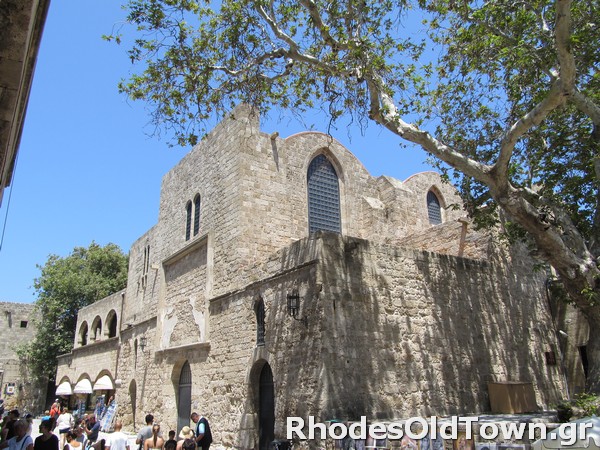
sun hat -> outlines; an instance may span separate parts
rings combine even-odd
[[[184,439],[189,439],[193,438],[194,434],[190,427],[188,426],[183,426],[179,434],[179,438]]]

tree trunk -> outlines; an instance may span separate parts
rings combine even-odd
[[[590,284],[580,278],[570,278],[559,272],[559,278],[565,291],[573,305],[579,309],[587,319],[589,327],[589,339],[587,343],[586,348],[588,363],[588,369],[586,383],[586,390],[593,393],[600,394],[600,304],[594,301],[590,301],[590,297],[581,293],[585,288],[590,289]],[[600,295],[597,286],[594,291],[596,299]],[[594,266],[596,276],[597,276],[598,269]],[[592,280],[596,279],[592,276]]]
[[[588,360],[588,371],[586,383],[586,387],[589,392],[600,394],[600,316],[599,307],[595,307],[595,313],[588,317],[590,331],[588,344],[586,348]]]

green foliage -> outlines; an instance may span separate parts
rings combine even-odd
[[[581,409],[583,416],[597,415],[599,411],[600,407],[600,396],[595,394],[589,393],[580,393],[575,396],[574,403],[577,407]]]
[[[158,133],[165,132],[181,145],[194,144],[206,133],[207,121],[220,117],[243,101],[263,114],[275,108],[301,117],[306,111],[321,110],[330,118],[330,125],[343,120],[363,128],[370,120],[396,134],[404,141],[419,145],[434,158],[445,177],[460,187],[468,211],[480,228],[502,226],[510,240],[527,238],[536,255],[553,265],[574,300],[589,316],[600,292],[594,277],[600,275],[596,262],[600,256],[600,99],[600,25],[600,0],[577,2],[566,0],[419,1],[363,0],[225,0],[218,2],[179,0],[128,0],[125,6],[130,34],[119,32],[105,38],[128,45],[130,58],[139,70],[118,85],[122,92],[149,105]],[[600,361],[597,373],[600,387]]]
[[[158,132],[171,133],[179,145],[194,144],[206,132],[205,121],[223,115],[241,101],[251,104],[264,114],[273,107],[299,116],[313,107],[326,112],[332,123],[344,118],[364,127],[374,111],[368,80],[378,80],[379,86],[392,99],[400,115],[409,115],[417,126],[430,124],[440,141],[479,163],[493,165],[498,157],[498,150],[509,126],[529,112],[545,97],[559,67],[554,34],[555,3],[548,0],[469,2],[442,0],[427,2],[343,0],[335,1],[275,1],[225,0],[217,4],[186,0],[129,0],[126,4],[127,22],[135,27],[128,52],[132,62],[143,70],[120,83],[119,89],[133,99],[146,101],[151,107]],[[519,190],[535,189],[536,195],[528,198],[534,207],[564,208],[586,240],[595,234],[594,215],[597,210],[599,180],[592,167],[600,149],[591,118],[570,104],[557,109],[521,137],[512,152],[508,182]],[[597,68],[600,52],[599,1],[573,4],[570,46],[577,64],[576,88],[593,102],[600,103],[600,79]],[[464,167],[452,167],[451,171],[479,225],[492,227],[496,222],[488,184],[464,174]],[[120,42],[127,37],[117,33],[104,38]],[[440,168],[448,171],[448,166],[437,159]]]
[[[44,266],[38,266],[41,271],[40,277],[34,280],[34,286],[37,292],[36,309],[38,316],[36,322],[37,332],[32,342],[18,350],[19,355],[26,360],[33,376],[54,379],[57,364],[56,357],[69,352],[73,345],[78,310],[124,288],[127,282],[128,258],[115,244],[108,244],[103,247],[93,242],[87,247],[77,247],[67,256],[50,255]]]
[[[427,8],[437,20],[430,27],[431,40],[446,47],[437,66],[439,81],[426,111],[439,117],[436,133],[446,143],[477,161],[492,165],[497,161],[499,144],[505,136],[507,127],[531,111],[547,95],[551,82],[559,67],[554,39],[555,6],[553,1],[537,0],[517,3],[505,0],[456,4],[453,0],[428,3]],[[599,180],[593,169],[594,160],[600,153],[600,147],[591,118],[571,104],[555,110],[541,123],[531,128],[517,143],[512,153],[509,182],[519,189],[534,189],[537,195],[527,198],[537,208],[545,207],[550,211],[556,208],[565,209],[585,239],[592,239],[594,216],[597,209]],[[571,46],[577,66],[577,88],[598,104],[600,100],[600,87],[597,66],[599,59],[600,32],[598,27],[591,28],[600,13],[599,1],[574,3],[572,9],[572,27]],[[473,190],[479,194],[488,192],[488,186],[470,179],[470,185],[463,184],[463,195],[473,197]],[[489,200],[485,195],[476,196],[475,208]],[[457,178],[464,177],[459,171]]]
[[[252,104],[263,114],[274,107],[288,110],[299,116],[308,109],[317,108],[326,112],[333,121],[349,113],[360,125],[366,123],[370,106],[364,81],[367,72],[376,72],[382,75],[391,88],[400,91],[423,79],[412,60],[425,50],[421,41],[410,38],[401,38],[396,32],[405,2],[352,0],[341,2],[318,2],[314,4],[323,16],[318,20],[299,2],[289,0],[274,2],[242,0],[223,0],[219,5],[181,0],[132,0],[127,3],[128,14],[127,21],[135,27],[135,36],[128,51],[131,60],[144,70],[119,83],[119,89],[131,98],[146,101],[153,108],[153,120],[160,129],[172,133],[179,144],[194,144],[205,132],[205,121],[225,113],[241,102]],[[110,40],[125,40],[126,36],[117,33],[104,38]],[[406,74],[401,77],[396,76],[398,72]]]
[[[567,400],[563,400],[557,404],[556,408],[557,412],[557,418],[559,422],[564,423],[568,422],[573,416],[573,410],[571,402]]]
[[[575,395],[573,399],[560,401],[556,406],[558,422],[568,422],[573,419],[577,419],[594,415],[597,415],[600,411],[600,396],[596,394],[583,392]]]

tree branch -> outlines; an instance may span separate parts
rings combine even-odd
[[[369,74],[366,78],[370,100],[370,118],[407,141],[420,145],[424,150],[456,168],[466,175],[485,183],[495,185],[495,180],[490,175],[490,167],[471,159],[449,147],[431,136],[428,132],[421,130],[416,126],[403,121],[393,100],[383,89],[383,81]]]
[[[600,127],[600,106],[596,105],[590,98],[575,88],[573,91],[571,98],[572,101],[579,110],[588,116],[596,127]]]
[[[560,78],[564,82],[564,87],[567,93],[571,94],[575,86],[576,72],[575,59],[571,49],[570,41],[571,35],[571,12],[570,8],[573,0],[556,0],[555,38],[556,47],[558,60],[560,68]]]
[[[538,103],[535,107],[522,117],[508,129],[500,143],[500,150],[498,158],[494,166],[493,170],[498,174],[499,178],[508,180],[508,169],[514,148],[519,139],[529,130],[533,127],[539,125],[547,116],[551,112],[566,101],[566,95],[564,85],[559,78],[552,86],[545,99]]]
[[[508,183],[508,170],[514,147],[519,139],[531,128],[538,125],[555,109],[566,102],[568,96],[574,91],[575,75],[575,61],[569,45],[571,21],[571,14],[570,7],[573,0],[556,0],[555,39],[557,55],[560,71],[558,77],[553,83],[545,99],[538,104],[508,129],[500,144],[499,156],[493,170],[498,173],[500,179],[505,179]]]
[[[298,50],[298,44],[278,26],[274,19],[267,13],[261,5],[255,3],[255,9],[262,18],[266,21],[270,28],[277,38],[287,43],[290,49]]]
[[[317,7],[314,1],[310,0],[301,0],[298,2],[307,9],[310,16],[313,21],[314,25],[325,42],[328,45],[333,49],[347,49],[347,43],[342,43],[333,38],[329,32],[330,27],[324,23]]]

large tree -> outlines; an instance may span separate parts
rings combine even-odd
[[[599,145],[600,139],[599,0],[580,2],[568,0],[495,0],[491,1],[435,0],[428,2],[353,0],[223,0],[217,4],[183,0],[129,0],[127,21],[135,27],[128,55],[142,69],[119,85],[131,98],[146,100],[151,107],[154,124],[173,133],[179,143],[194,143],[204,131],[204,121],[244,101],[263,113],[274,107],[299,113],[319,107],[334,120],[345,117],[361,124],[376,122],[403,141],[419,145],[455,177],[464,194],[468,210],[485,224],[493,217],[506,217],[505,229],[528,240],[535,255],[553,266],[570,299],[588,318],[592,331],[588,347],[590,354],[590,388],[600,389],[600,272]],[[107,37],[121,42],[120,31]],[[488,215],[499,207],[503,214]]]
[[[30,343],[19,351],[20,355],[27,360],[28,368],[34,376],[53,380],[56,374],[57,356],[67,353],[72,350],[78,313],[81,308],[120,290],[126,286],[128,265],[128,258],[116,244],[108,244],[103,247],[94,242],[87,247],[77,247],[67,256],[50,255],[44,266],[37,266],[41,271],[40,276],[33,281],[38,297],[35,303],[37,312],[36,335]]]

